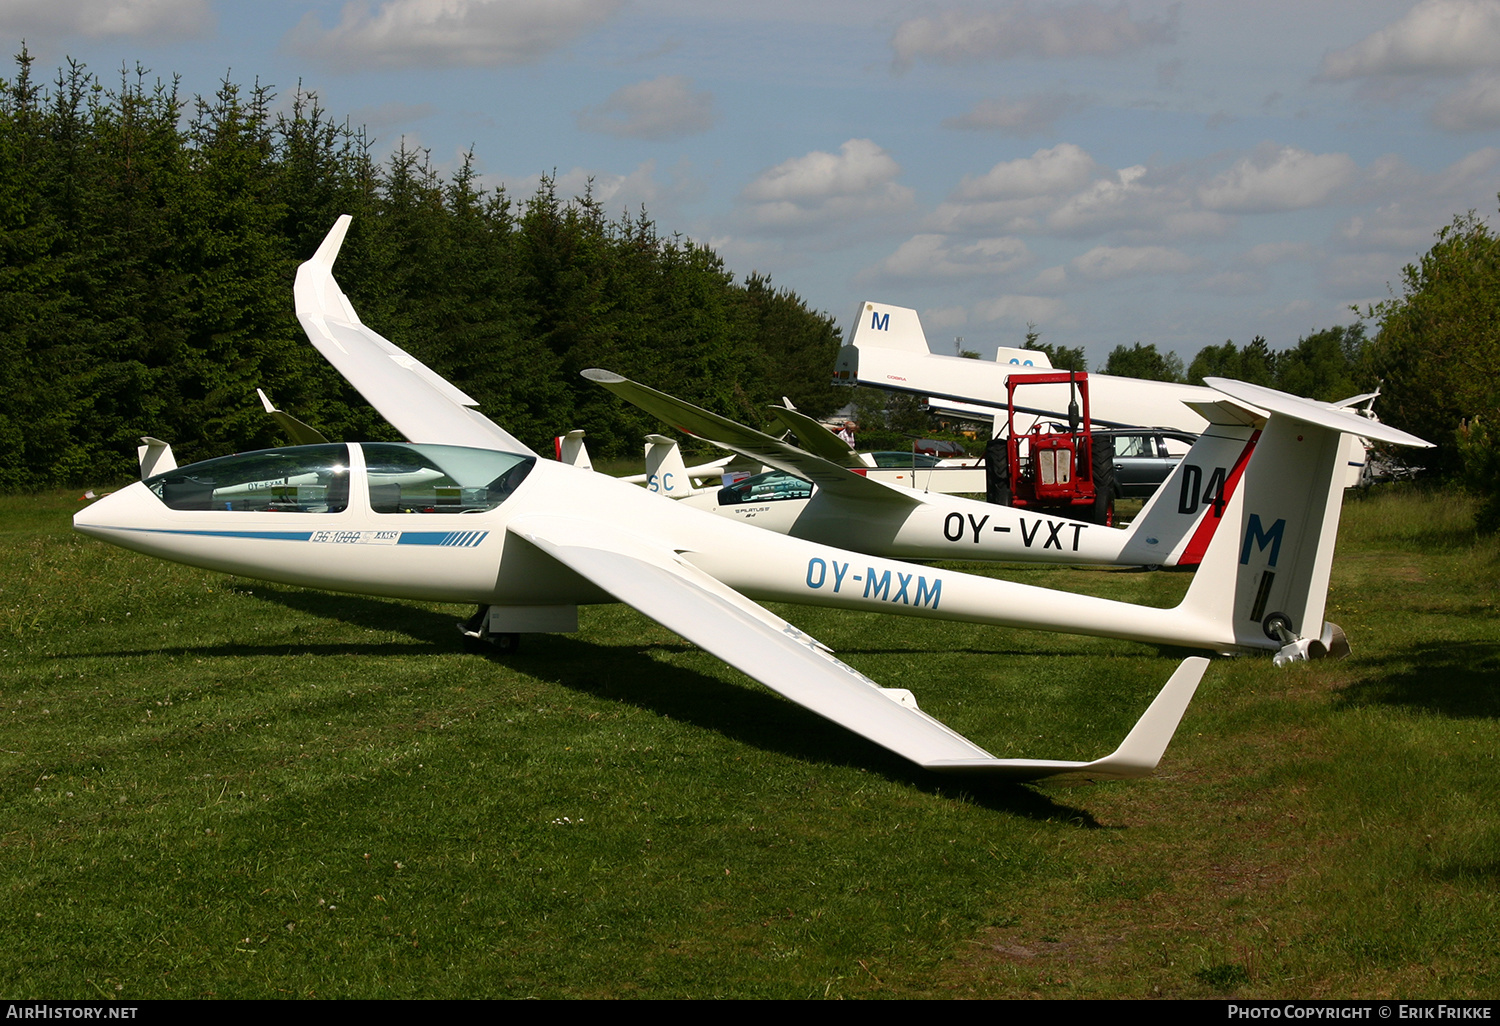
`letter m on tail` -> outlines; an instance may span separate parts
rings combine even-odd
[[[871,329],[884,331],[889,330],[889,322],[890,316],[888,312],[883,314],[878,311],[872,311],[871,322]]]
[[[1276,566],[1287,521],[1283,518],[1276,520],[1269,530],[1265,529],[1257,513],[1250,514],[1239,563],[1243,565],[1248,564],[1253,544],[1258,550],[1263,551],[1270,545],[1270,553],[1267,565],[1272,568]]]

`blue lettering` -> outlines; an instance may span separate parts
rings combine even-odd
[[[889,596],[891,581],[891,571],[885,570],[877,581],[875,568],[867,568],[863,598],[868,598],[873,594],[878,599],[890,601]]]
[[[1284,518],[1276,520],[1269,531],[1265,530],[1258,514],[1251,513],[1241,553],[1240,564],[1247,564],[1250,557],[1252,543],[1262,552],[1269,543],[1271,549],[1267,566],[1275,568],[1279,555],[1279,550],[1283,537],[1286,522]]]
[[[898,601],[909,605],[910,601],[907,592],[908,587],[911,581],[913,575],[909,574],[902,574],[897,572],[899,587],[893,602]]]
[[[841,565],[836,561],[832,561],[832,565],[835,577],[834,592],[838,593],[841,587],[842,581],[850,565],[846,563]]]
[[[888,330],[889,326],[889,314],[882,314],[875,310],[872,314],[871,328],[875,330]]]
[[[915,605],[919,606],[928,605],[933,609],[937,609],[940,601],[941,585],[941,579],[935,579],[929,591],[925,577],[919,577],[916,594]]]
[[[671,479],[674,475],[669,472],[662,475],[663,491],[672,491],[674,486],[670,484]]]
[[[658,475],[652,474],[648,476],[647,489],[651,492],[659,492],[659,484],[657,476]]]
[[[823,559],[815,557],[809,560],[806,584],[811,589],[820,589],[826,580],[827,566]],[[814,572],[816,568],[816,582],[814,578]]]

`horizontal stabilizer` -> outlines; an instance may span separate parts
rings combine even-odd
[[[1266,387],[1224,378],[1204,378],[1207,385],[1231,397],[1273,413],[1314,425],[1376,441],[1411,447],[1430,448],[1433,444],[1420,438],[1347,409],[1295,396]]]

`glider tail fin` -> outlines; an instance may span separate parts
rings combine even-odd
[[[1212,422],[1132,521],[1122,560],[1147,565],[1198,567],[1220,524],[1258,440],[1260,432],[1250,423],[1226,423]]]
[[[674,499],[686,498],[698,493],[688,473],[677,442],[673,439],[659,434],[646,435],[645,453],[647,468],[646,489]]]
[[[176,469],[177,465],[169,443],[150,436],[141,436],[142,445],[138,446],[138,459],[140,464],[142,480]]]
[[[576,429],[554,439],[556,459],[560,462],[587,470],[593,470],[591,461],[584,442],[585,430]]]
[[[1381,440],[1403,445],[1428,445],[1421,439],[1321,403],[1240,382],[1212,379],[1207,383],[1238,400],[1268,411],[1268,419],[1243,470],[1243,479],[1224,505],[1224,510],[1180,611],[1227,626],[1237,648],[1278,650],[1278,662],[1348,653],[1342,630],[1324,620],[1329,579],[1344,489],[1346,456],[1345,435],[1378,431]]]

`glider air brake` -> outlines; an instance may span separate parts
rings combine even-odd
[[[497,635],[576,630],[579,604],[623,601],[797,703],[928,769],[977,771],[1027,779],[1071,772],[1101,777],[1149,775],[1201,677],[1205,660],[1186,659],[1117,752],[1091,763],[998,759],[920,710],[908,690],[883,688],[835,658],[826,647],[755,602],[763,599],[1106,636],[1211,650],[1293,650],[1320,655],[1333,642],[1322,611],[1336,511],[1326,456],[1346,428],[1333,413],[1287,399],[1282,411],[1256,396],[1246,399],[1272,414],[1246,475],[1265,453],[1293,486],[1238,489],[1183,603],[1174,609],[1152,609],[920,566],[748,528],[597,474],[543,459],[469,407],[473,400],[361,323],[331,275],[349,220],[345,216],[296,276],[296,314],[316,347],[409,440],[404,443],[338,443],[239,454],[168,471],[115,492],[75,515],[76,530],[123,547],[213,570],[327,590],[483,605],[480,629]],[[284,482],[253,492],[229,491],[246,482]],[[1386,428],[1390,441],[1417,441]]]
[[[839,451],[811,452],[612,373],[595,369],[582,372],[584,376],[679,430],[776,469],[776,476],[723,489],[674,488],[664,473],[657,475],[681,502],[764,529],[872,554],[911,559],[964,559],[1136,565],[1195,566],[1200,562],[1239,484],[1266,418],[1264,413],[1209,388],[1215,400],[1196,404],[1211,423],[1126,531],[879,481],[864,467],[835,462],[832,457],[851,457],[846,445],[834,438]],[[825,428],[798,412],[771,406],[770,412],[802,442],[827,433]],[[921,471],[907,471],[915,480]]]

